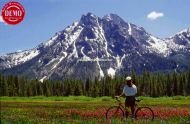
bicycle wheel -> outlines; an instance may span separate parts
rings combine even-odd
[[[124,112],[121,107],[117,106],[112,106],[114,107],[110,107],[106,112],[106,122],[109,124],[115,123],[123,121],[124,117]]]
[[[140,107],[136,110],[135,114],[135,118],[138,120],[143,120],[147,122],[148,121],[153,121],[154,119],[154,113],[152,109],[148,107]]]

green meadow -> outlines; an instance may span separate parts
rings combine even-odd
[[[1,107],[1,123],[4,124],[46,124],[53,124],[51,123],[58,124],[56,123],[65,124],[102,124],[106,124],[105,114],[106,110],[110,107],[117,104],[116,99],[109,97],[95,97],[97,98],[82,96],[70,96],[66,97],[58,96],[49,97],[39,96],[33,97],[0,97]],[[159,124],[161,123],[166,124],[186,124],[190,123],[190,97],[178,96],[174,97],[160,97],[156,98],[148,97],[137,97],[141,100],[138,104],[138,106],[147,106],[152,108],[154,112],[155,116],[154,121],[148,123],[152,123]],[[124,123],[146,123],[140,120],[136,121],[134,120],[132,121],[129,117]],[[121,123],[117,119],[114,123]],[[121,100],[124,101],[124,98]]]

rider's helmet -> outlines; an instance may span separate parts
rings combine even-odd
[[[131,81],[132,79],[132,77],[131,76],[127,76],[126,79],[126,81]]]

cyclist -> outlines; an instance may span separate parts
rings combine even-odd
[[[119,96],[115,96],[118,98],[124,95],[126,96],[125,103],[125,107],[129,107],[131,108],[132,118],[134,117],[135,107],[135,96],[137,93],[137,87],[136,87],[134,83],[133,85],[132,78],[129,76],[127,76],[126,79],[126,83],[121,94]],[[130,112],[126,111],[126,117],[128,117],[129,113]]]

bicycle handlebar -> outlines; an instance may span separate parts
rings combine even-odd
[[[121,98],[116,96],[115,95],[115,99],[119,102],[121,102]],[[135,99],[136,102],[140,102],[142,100],[138,99]]]
[[[119,102],[121,102],[121,98],[116,96],[115,95],[115,99]]]

